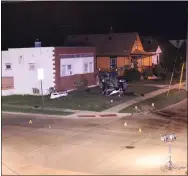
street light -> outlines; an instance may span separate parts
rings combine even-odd
[[[163,142],[168,144],[169,154],[168,152],[169,157],[168,161],[163,167],[164,171],[165,170],[180,169],[180,167],[175,165],[172,161],[172,154],[171,150],[172,152],[171,147],[172,147],[171,144],[172,142],[176,141],[176,137],[175,133],[171,134],[168,135],[166,134],[162,136],[161,135],[161,139]]]

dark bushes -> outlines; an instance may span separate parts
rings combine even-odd
[[[139,81],[141,77],[141,73],[137,70],[139,69],[133,68],[132,68],[128,70],[125,70],[124,75],[124,79],[131,82],[132,81]]]

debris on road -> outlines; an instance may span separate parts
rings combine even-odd
[[[59,92],[51,93],[50,99],[58,99],[62,97],[66,97],[68,94],[68,92],[66,91],[62,92]]]
[[[127,123],[125,121],[124,126],[127,126]]]
[[[30,119],[29,124],[32,124],[32,120],[31,121]]]
[[[138,132],[142,132],[141,128],[139,128]]]
[[[141,112],[141,111],[136,105],[135,108],[137,111]]]

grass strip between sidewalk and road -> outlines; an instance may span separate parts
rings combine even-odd
[[[41,114],[54,115],[62,115],[64,116],[74,114],[71,112],[60,111],[54,110],[46,110],[46,109],[44,110],[40,109],[24,108],[12,107],[6,106],[2,106],[2,111],[10,112],[14,112],[29,113]]]
[[[179,95],[178,93],[178,89],[174,89],[170,90],[169,94],[167,97],[167,92],[163,93],[153,97],[140,102],[141,103],[136,103],[132,105],[127,107],[127,108],[121,110],[120,113],[133,113],[144,112],[148,111],[152,109],[153,110],[159,110],[171,105],[175,104],[187,98],[187,92],[183,89],[180,90]],[[139,110],[137,111],[135,108],[135,106],[137,106]],[[152,107],[152,103],[154,103],[154,107]]]

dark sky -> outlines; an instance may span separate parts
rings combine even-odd
[[[65,2],[44,2],[2,3],[1,8],[2,6],[2,49],[16,47],[32,47],[36,38],[39,38],[42,42],[42,46],[62,46],[64,37],[68,34],[81,33],[107,33],[112,25],[114,32],[138,32],[142,35],[148,35],[159,36],[168,39],[177,39],[186,37],[186,18],[187,20],[186,10],[188,7],[188,2],[162,2],[158,1],[154,2],[149,1],[141,2],[127,2],[120,1],[104,2],[100,1],[92,2],[73,2],[69,1]]]

